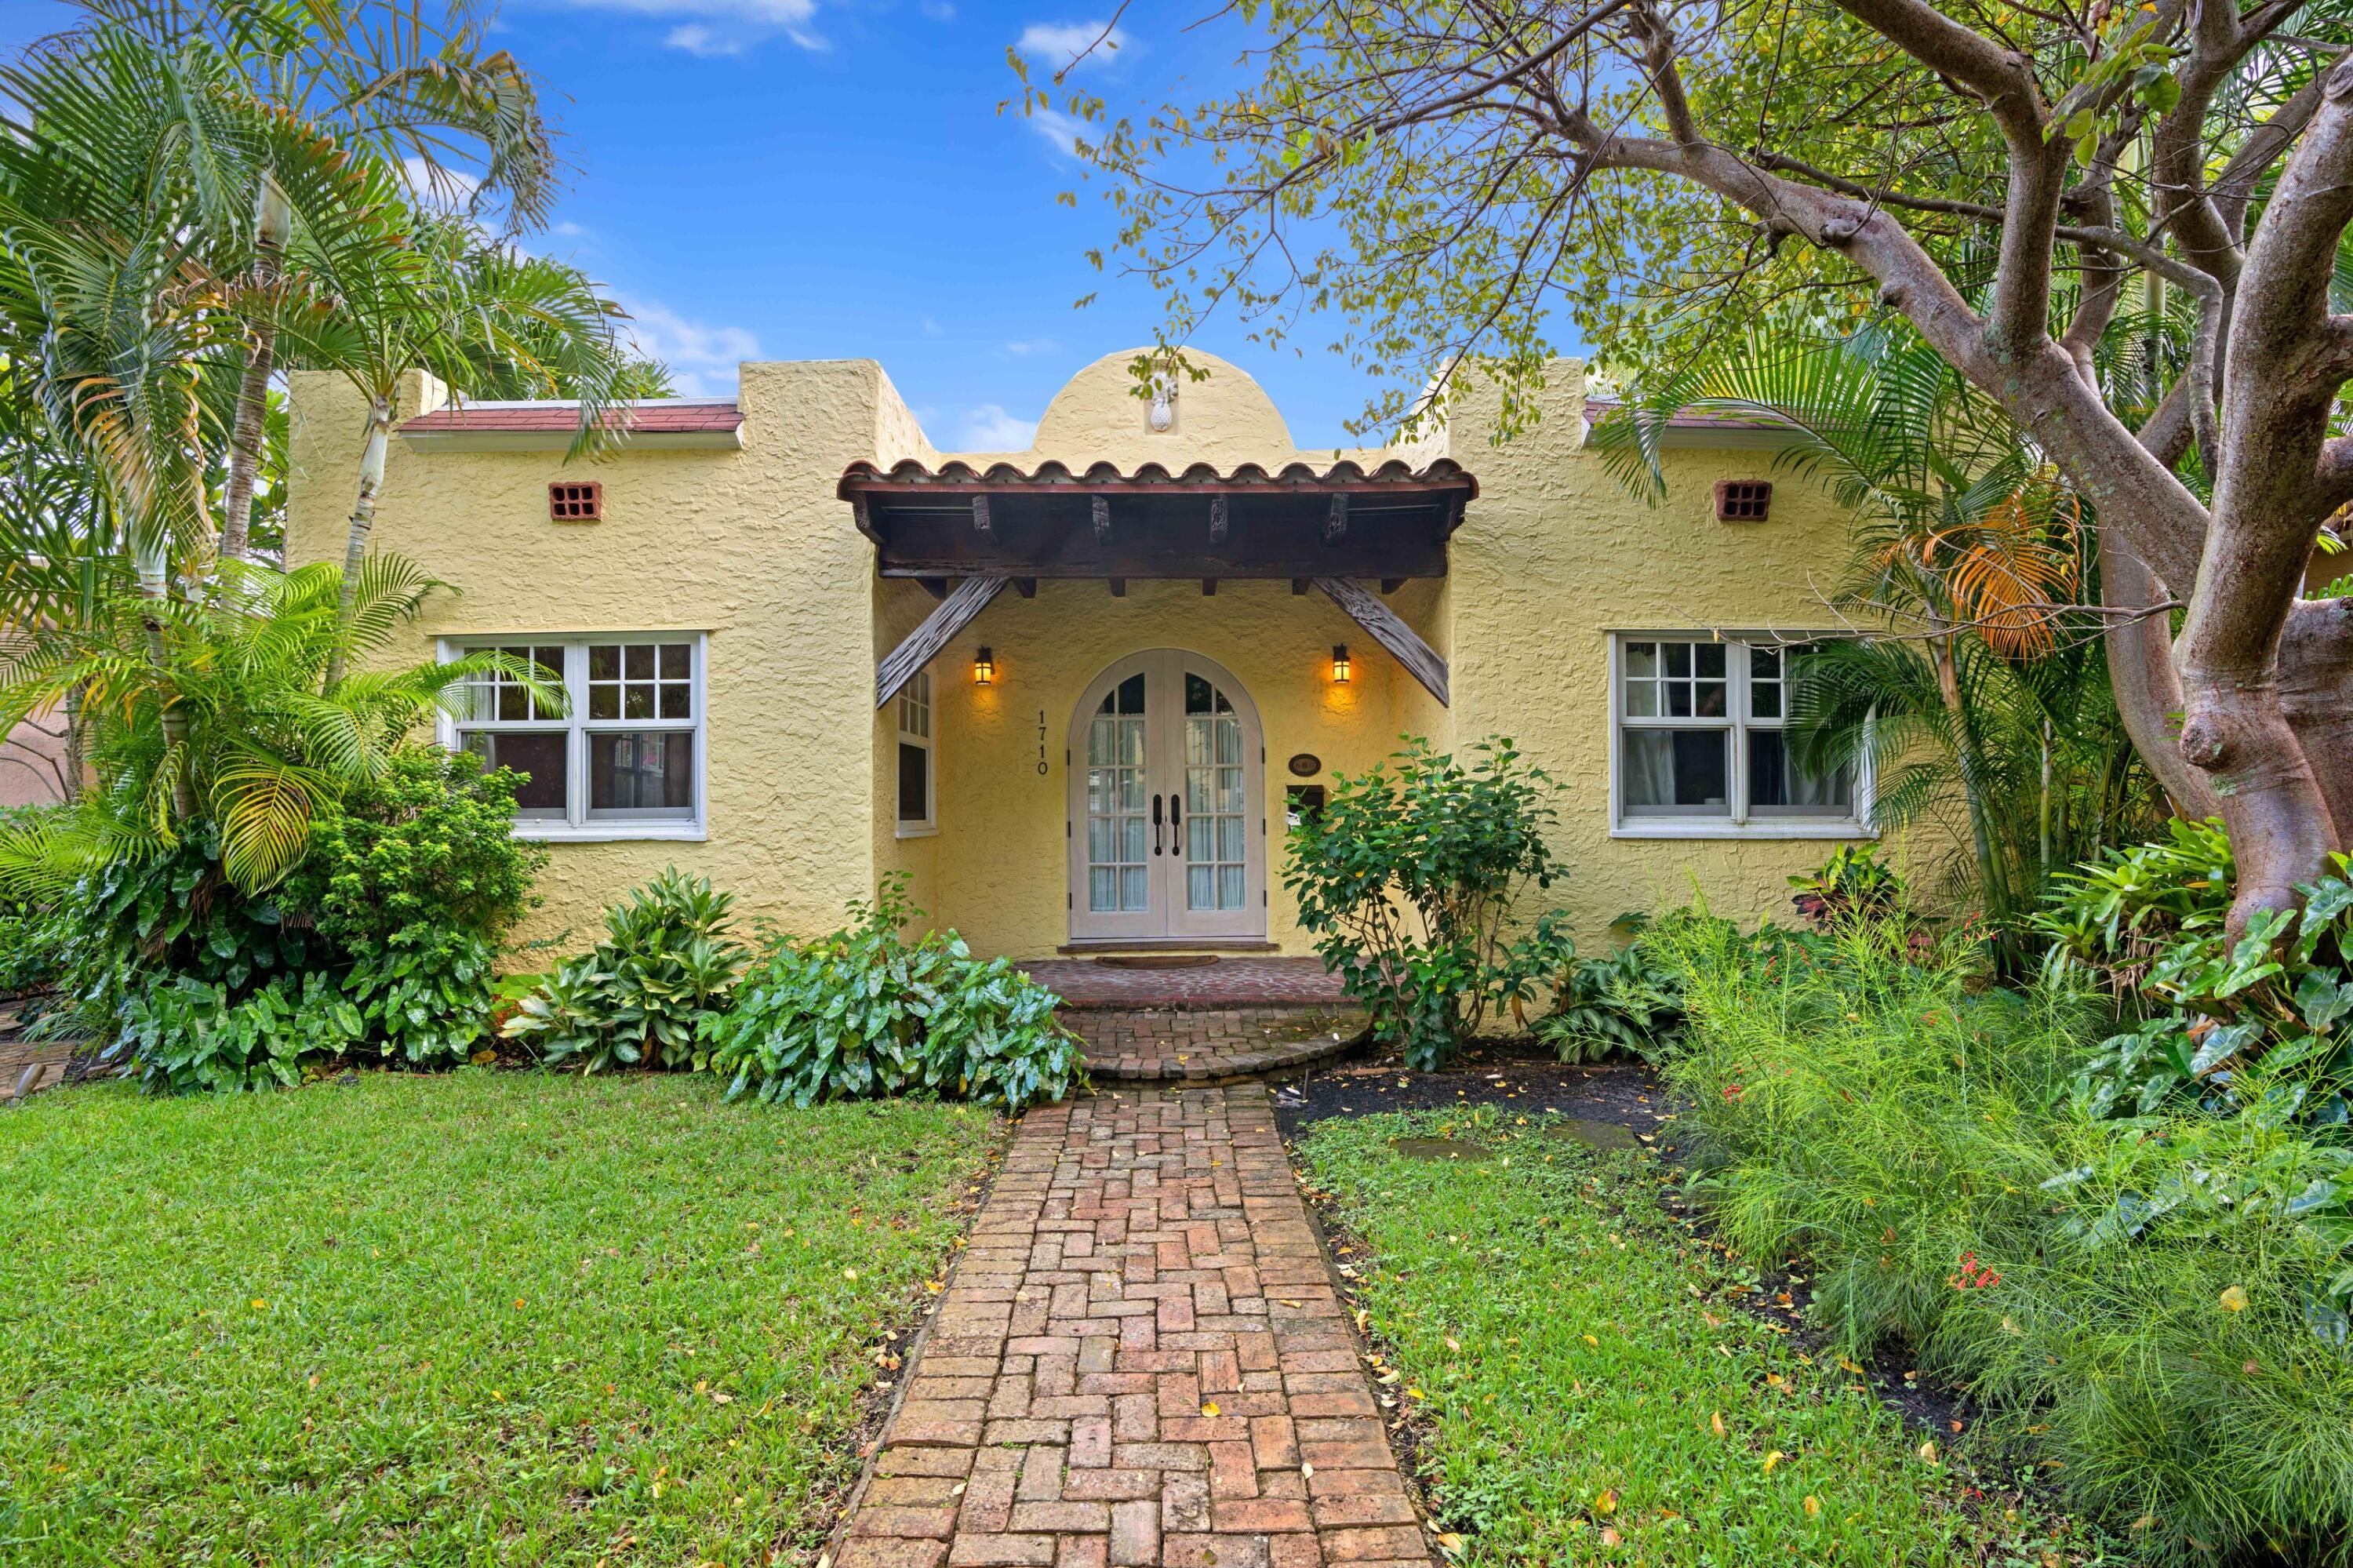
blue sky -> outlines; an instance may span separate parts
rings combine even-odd
[[[678,370],[684,390],[727,392],[740,358],[878,358],[942,448],[1016,448],[1061,381],[1096,355],[1149,340],[1154,317],[1146,289],[1094,272],[1082,252],[1110,238],[1111,212],[1082,186],[1078,211],[1054,203],[1079,172],[1050,128],[997,110],[1017,90],[1005,49],[1028,38],[1033,58],[1099,30],[1109,10],[977,0],[505,0],[501,40],[551,85],[575,175],[542,249],[569,255],[631,308],[648,344]],[[1238,36],[1228,27],[1189,35],[1184,26],[1214,7],[1131,8],[1121,23],[1125,47],[1088,70],[1087,84],[1118,102],[1198,89],[1229,68]],[[1199,344],[1234,359],[1266,384],[1303,445],[1353,444],[1341,427],[1367,397],[1362,377],[1324,349],[1333,333],[1311,329],[1298,335],[1306,355],[1253,348],[1229,329],[1208,332]],[[0,0],[0,44],[11,48],[62,24],[70,13],[53,0]],[[1073,300],[1100,289],[1094,306],[1073,312]]]

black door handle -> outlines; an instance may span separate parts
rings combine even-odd
[[[1152,816],[1154,826],[1154,853],[1156,856],[1163,853],[1163,797],[1156,793],[1152,799]]]
[[[1183,821],[1182,815],[1181,796],[1173,790],[1168,796],[1171,829],[1170,853],[1181,855],[1184,852],[1182,834]]]

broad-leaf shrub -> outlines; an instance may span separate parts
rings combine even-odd
[[[623,1065],[673,1070],[702,1065],[697,1036],[706,1018],[723,1011],[748,954],[731,936],[733,895],[715,891],[707,878],[687,876],[673,866],[605,913],[607,938],[591,951],[560,962],[502,1027],[504,1036],[529,1044],[551,1065],[573,1065],[588,1074]]]
[[[805,1106],[833,1098],[921,1093],[967,1098],[1013,1110],[1065,1097],[1085,1081],[1080,1044],[1054,1017],[1060,999],[1000,959],[978,960],[955,934],[934,932],[909,944],[901,929],[921,916],[905,899],[903,875],[886,878],[874,903],[852,902],[846,928],[809,941],[773,937],[744,977],[730,1010],[704,1020],[710,1069],[729,1078],[728,1094]]]
[[[2353,1369],[2341,1320],[2324,1300],[2334,1249],[2291,1204],[2253,1196],[2302,1190],[2341,1135],[2271,1115],[2267,1097],[2224,1116],[2194,1097],[2166,1097],[2147,1113],[2105,1114],[2081,1086],[2114,1014],[2092,987],[2049,981],[2025,991],[1982,988],[1978,949],[1958,937],[1926,948],[1897,921],[1848,920],[1820,934],[1741,936],[1722,921],[1685,917],[1662,920],[1651,939],[1683,973],[1689,1027],[1665,1071],[1697,1144],[1696,1190],[1735,1252],[1765,1266],[1795,1259],[1812,1281],[1816,1316],[1847,1351],[1900,1342],[1925,1375],[1965,1383],[1986,1407],[1988,1436],[2016,1440],[2079,1507],[2100,1513],[2151,1563],[2208,1563],[2280,1552],[2293,1561],[2340,1561],[2353,1542]]]
[[[1514,906],[1527,890],[1546,888],[1561,872],[1546,842],[1556,821],[1554,780],[1524,759],[1507,738],[1482,741],[1468,766],[1415,736],[1398,753],[1362,776],[1338,776],[1324,810],[1291,832],[1284,879],[1325,964],[1367,1012],[1377,1036],[1402,1045],[1409,1066],[1430,1071],[1443,1065],[1492,1009],[1527,1001],[1562,971],[1574,952],[1556,915],[1545,915],[1524,933],[1512,928]]]
[[[1564,971],[1556,988],[1554,1010],[1536,1023],[1535,1033],[1566,1063],[1591,1062],[1618,1052],[1651,1057],[1673,1050],[1684,1023],[1679,971],[1658,959],[1640,927],[1648,921],[1639,921],[1636,937],[1615,956],[1577,959]]]

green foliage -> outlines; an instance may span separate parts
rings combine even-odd
[[[627,1065],[668,1069],[702,1066],[705,1056],[696,1044],[705,1019],[724,1011],[747,952],[731,938],[733,895],[716,892],[707,878],[688,876],[672,867],[606,912],[607,938],[589,952],[561,962],[505,1023],[503,1034],[533,1045],[550,1065],[574,1065],[586,1074]]]
[[[1566,1064],[1594,1061],[1618,1052],[1654,1058],[1675,1048],[1684,1024],[1679,971],[1659,961],[1640,933],[1614,956],[1578,959],[1565,971],[1556,992],[1554,1010],[1537,1023],[1535,1033]]]
[[[10,1568],[183,1568],[191,1563],[418,1564],[758,1563],[785,1542],[814,1551],[859,1472],[860,1424],[881,1379],[875,1339],[944,1268],[994,1141],[992,1118],[970,1107],[906,1102],[776,1110],[726,1103],[705,1079],[466,1070],[437,1075],[366,1073],[279,1094],[156,1099],[104,1085],[38,1096],[0,1115],[0,1385],[14,1391],[0,1427],[0,1563]]]
[[[1845,918],[1886,916],[1896,913],[1908,898],[1908,890],[1901,874],[1877,859],[1875,844],[1842,844],[1821,867],[1811,873],[1793,874],[1787,880],[1799,891],[1792,900],[1799,915],[1819,930]]]
[[[1923,1371],[1965,1383],[1988,1408],[1991,1436],[2021,1442],[2074,1501],[2127,1530],[2148,1562],[2208,1562],[2274,1547],[2292,1557],[2329,1558],[2353,1538],[2353,1370],[2342,1316],[2324,1298],[2337,1248],[2294,1207],[2317,1169],[2335,1169],[2337,1131],[2298,1128],[2253,1106],[2243,1115],[2168,1102],[2143,1115],[2102,1116],[2081,1087],[2108,1012],[2087,985],[1977,992],[1973,955],[1957,940],[1926,952],[1896,924],[1852,921],[1800,941],[1743,938],[1720,921],[1665,924],[1660,937],[1683,976],[1692,1024],[1667,1075],[1703,1145],[1696,1188],[1728,1244],[1758,1263],[1804,1259],[1820,1321],[1849,1351],[1900,1341]]]
[[[1403,1045],[1408,1063],[1419,1071],[1441,1066],[1492,1008],[1525,1002],[1567,964],[1573,950],[1557,915],[1545,915],[1523,934],[1510,927],[1515,906],[1528,888],[1546,889],[1560,873],[1545,837],[1556,822],[1554,780],[1525,761],[1507,738],[1482,741],[1469,767],[1413,736],[1405,748],[1364,775],[1337,777],[1323,813],[1291,831],[1283,877],[1324,962],[1367,1012],[1378,1038]]]
[[[299,1082],[304,1061],[337,1056],[360,1042],[364,1025],[358,1009],[339,993],[329,975],[314,969],[298,978],[280,974],[234,1000],[232,989],[182,974],[133,989],[122,1002],[123,1033],[136,1054],[144,1087],[159,1093],[234,1092],[290,1086]]]
[[[1416,1453],[1440,1528],[1460,1533],[1462,1568],[1627,1563],[1651,1568],[1755,1568],[1781,1563],[1961,1568],[1966,1564],[2117,1562],[2088,1553],[2100,1543],[1994,1468],[1921,1444],[1861,1381],[1755,1309],[1757,1274],[1661,1208],[1662,1169],[1649,1155],[1598,1153],[1548,1132],[1546,1119],[1480,1108],[1314,1122],[1301,1152],[1357,1249],[1341,1247],[1372,1338],[1384,1395],[1416,1412]],[[1483,1146],[1483,1160],[1405,1160],[1390,1145],[1399,1135],[1438,1136]]]
[[[1079,1043],[1053,1016],[1060,999],[1001,959],[977,960],[954,933],[934,932],[910,945],[901,928],[922,915],[906,901],[903,873],[884,880],[874,903],[854,902],[846,928],[808,942],[774,937],[745,974],[729,1011],[706,1016],[702,1026],[712,1071],[730,1079],[727,1094],[804,1106],[831,1099],[919,1094],[964,1097],[1018,1112],[1035,1103],[1063,1099],[1086,1081]]]

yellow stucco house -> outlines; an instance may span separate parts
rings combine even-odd
[[[1504,734],[1566,785],[1559,849],[1572,873],[1555,891],[1589,947],[1620,912],[1707,896],[1719,911],[1749,916],[1787,912],[1787,878],[1861,834],[1868,779],[1805,777],[1781,747],[1778,650],[1736,635],[1824,629],[1822,593],[1848,556],[1848,523],[1822,494],[1771,472],[1771,434],[1723,421],[1681,420],[1669,440],[1663,504],[1628,496],[1588,447],[1581,368],[1556,365],[1540,427],[1505,446],[1490,443],[1495,408],[1474,400],[1410,449],[1302,452],[1266,393],[1232,365],[1146,401],[1118,352],[1077,373],[1050,403],[1028,452],[939,453],[875,362],[747,363],[736,399],[648,404],[623,450],[593,464],[561,463],[574,413],[563,405],[447,405],[432,383],[413,377],[381,499],[375,538],[452,585],[417,630],[418,654],[486,645],[528,651],[570,690],[569,715],[536,713],[521,688],[486,689],[442,736],[531,774],[517,829],[553,846],[533,935],[592,932],[601,906],[671,863],[705,874],[791,931],[828,930],[888,872],[907,872],[915,901],[987,955],[1191,948],[1308,952],[1279,874],[1286,814],[1419,734],[1449,749]],[[308,373],[293,378],[289,559],[341,558],[357,463],[363,410],[341,381]]]

